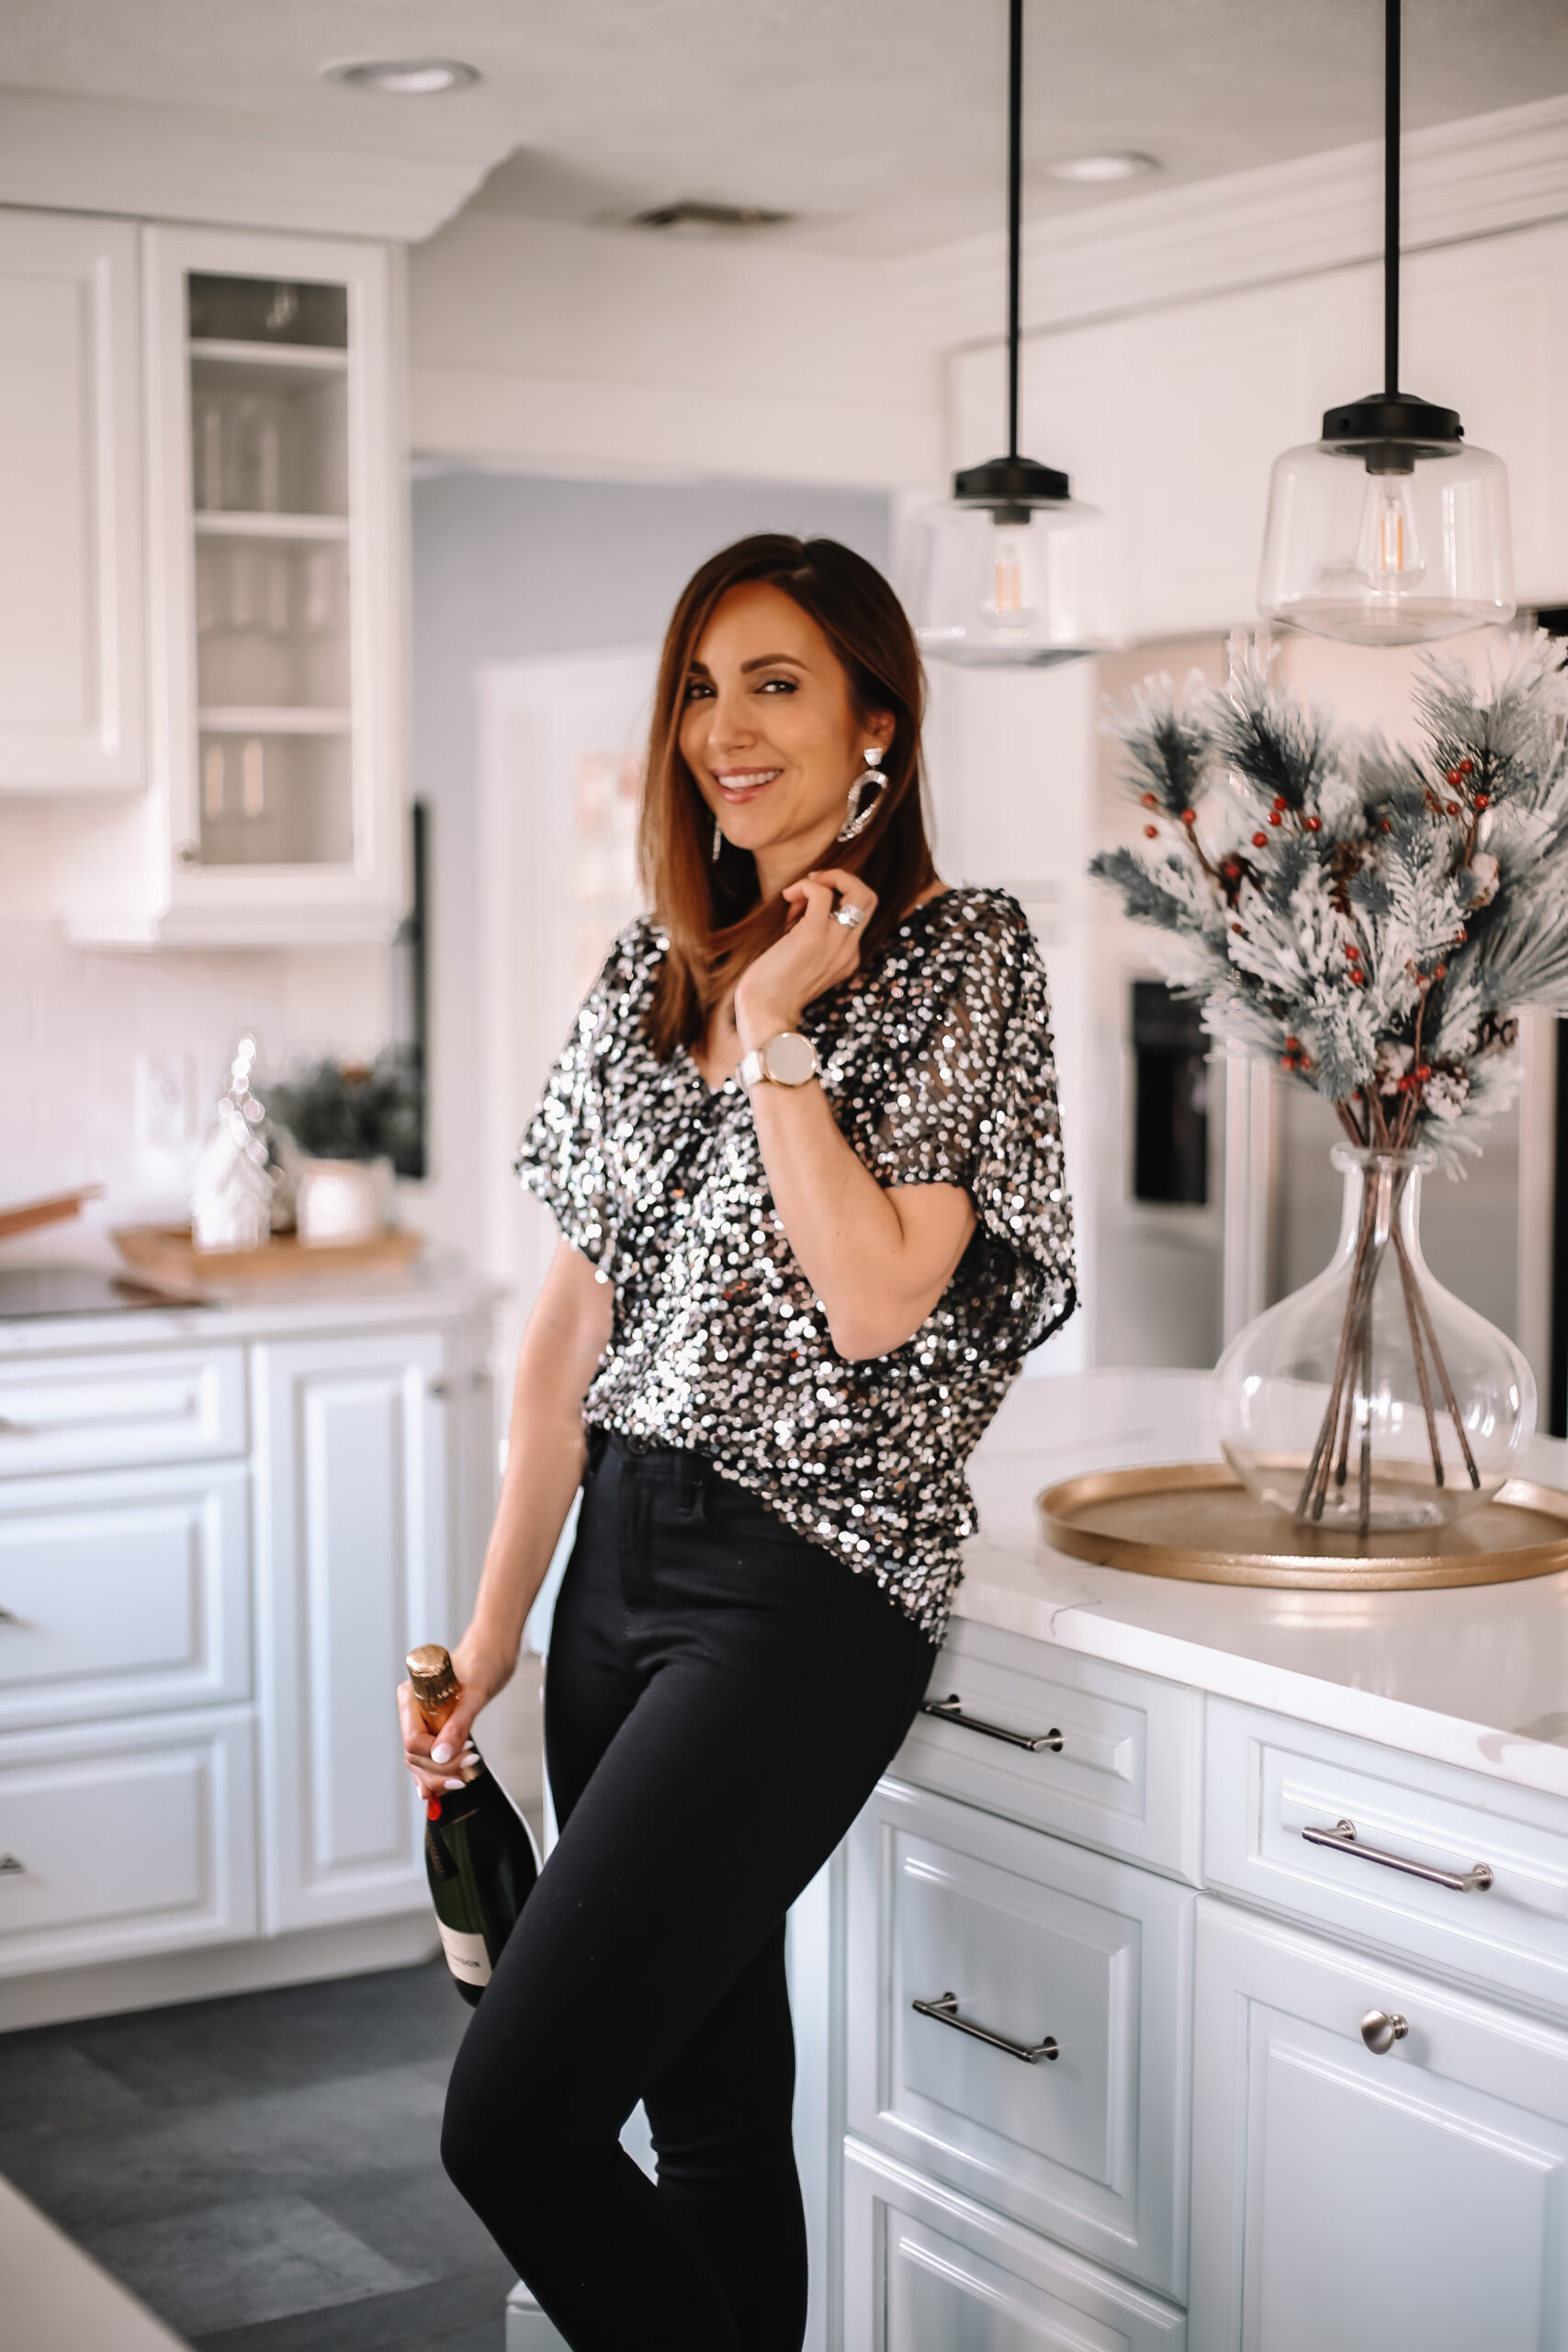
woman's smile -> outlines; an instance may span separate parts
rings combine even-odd
[[[715,784],[728,804],[734,806],[743,805],[756,797],[784,773],[782,764],[766,767],[716,767],[711,770]]]

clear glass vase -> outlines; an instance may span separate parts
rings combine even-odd
[[[1215,1371],[1220,1435],[1224,1458],[1252,1492],[1298,1522],[1350,1538],[1450,1521],[1490,1498],[1515,1470],[1536,1416],[1535,1383],[1524,1356],[1508,1338],[1438,1283],[1424,1262],[1418,1229],[1423,1155],[1338,1146],[1331,1157],[1346,1177],[1342,1222],[1336,1254],[1325,1272],[1251,1322],[1226,1348]]]

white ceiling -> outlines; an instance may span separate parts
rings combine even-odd
[[[5,0],[0,12],[0,86],[186,107],[215,130],[225,119],[324,144],[497,166],[473,199],[479,208],[558,220],[604,220],[683,196],[763,206],[800,214],[789,239],[842,252],[892,255],[1001,225],[1005,0]],[[1156,155],[1164,171],[1131,189],[1202,180],[1376,137],[1381,129],[1381,6],[1376,0],[1029,0],[1026,20],[1027,212],[1034,218],[1114,199],[1129,187],[1066,187],[1041,176],[1053,156],[1128,148]],[[1568,4],[1563,0],[1405,0],[1405,122],[1414,129],[1568,92]],[[333,59],[436,54],[465,59],[485,77],[477,88],[441,98],[400,101],[321,82],[318,69]]]

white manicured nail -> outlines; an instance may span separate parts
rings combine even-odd
[[[431,1752],[433,1762],[445,1763],[451,1761],[452,1750],[448,1745],[441,1745],[434,1747]]]

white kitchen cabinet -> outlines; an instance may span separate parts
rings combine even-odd
[[[260,1343],[253,1352],[254,1403],[263,1464],[257,1494],[264,1913],[274,1932],[344,1922],[423,1901],[424,1884],[417,1812],[402,1758],[392,1698],[410,1645],[445,1634],[454,1622],[448,1427],[449,1343],[441,1330],[427,1329]]]
[[[389,938],[402,914],[406,656],[399,262],[385,247],[233,231],[155,227],[141,232],[153,786],[138,808],[82,830],[66,879],[68,929],[82,941],[147,944],[373,943]]]
[[[1472,1773],[1217,1698],[1209,1701],[1204,1871],[1206,1884],[1258,1906],[1285,1913],[1321,1931],[1369,1945],[1544,2007],[1568,2011],[1568,1817],[1561,1802],[1540,1792],[1481,1781]]]
[[[0,1479],[106,1469],[112,1466],[234,1456],[244,1453],[246,1441],[245,1366],[239,1346],[52,1352],[0,1363]]]
[[[110,1472],[92,1476],[0,1482],[0,1731],[248,1700],[251,1690],[250,1474],[242,1462]]]
[[[141,786],[147,778],[145,619],[137,232],[128,222],[6,209],[0,214],[0,793],[62,794]]]
[[[1185,2286],[1191,1893],[1163,1879],[965,1806],[885,1780],[850,1833],[848,1867],[846,2118],[851,2132],[943,2183],[1178,2300]]]
[[[1181,2352],[1188,2338],[1183,2316],[1172,2307],[853,2141],[846,2147],[844,2202],[845,2272],[844,2352]]]
[[[1200,1699],[1194,1692],[960,1619],[953,1622],[928,1702],[944,1705],[946,1714],[919,1713],[891,1769],[897,1777],[1068,1838],[1195,1882],[1198,1876]]]
[[[402,1766],[393,1693],[412,1641],[454,1639],[465,1619],[495,1483],[487,1374],[491,1290],[450,1268],[374,1287],[337,1286],[204,1308],[0,1325],[0,2030],[164,2000],[189,1999],[424,1958],[434,1944],[413,1789]]]
[[[1568,2338],[1568,2034],[1395,1967],[1204,1902],[1198,1939],[1191,2335],[1209,2352],[1557,2352]],[[1380,2052],[1364,2041],[1362,2019],[1402,2018],[1407,2030]]]
[[[254,1934],[256,1924],[251,1711],[231,1709],[7,1735],[0,1740],[0,1979],[107,1960],[134,1959]]]

